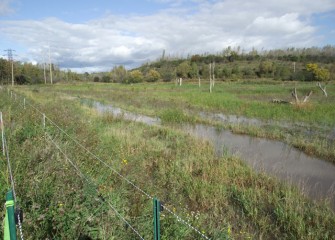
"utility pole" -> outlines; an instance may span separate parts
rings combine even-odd
[[[212,84],[214,88],[215,82],[215,62],[213,62],[212,67],[212,79],[213,83]]]
[[[43,65],[44,75],[44,79],[45,85],[47,81],[46,78],[46,61],[45,56],[46,52],[44,50],[42,54],[43,54]]]
[[[12,49],[3,50],[8,53],[7,54],[9,64],[11,64],[11,68],[12,80],[12,86],[14,86],[14,75],[13,60],[13,52],[14,52],[16,51]]]
[[[49,47],[49,60],[50,74],[50,80],[51,84],[53,84],[52,73],[52,66],[51,62],[50,49],[50,44]]]
[[[210,88],[210,93],[211,93],[213,88],[215,84],[215,73],[214,75],[215,67],[215,62],[213,62],[209,64],[209,72]]]

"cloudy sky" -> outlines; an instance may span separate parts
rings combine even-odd
[[[277,48],[323,46],[328,44],[335,45],[335,0],[152,0],[36,0],[0,0],[0,49],[15,49],[16,59],[22,61],[41,62],[49,58],[49,45],[51,60],[62,68],[67,68],[77,71],[102,71],[109,70],[115,65],[124,65],[128,68],[136,67],[145,62],[154,60],[160,57],[165,49],[166,55],[177,56],[207,52],[212,53],[220,52],[229,46],[234,47],[238,46],[247,51],[253,48],[267,50]]]

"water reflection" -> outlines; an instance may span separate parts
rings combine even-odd
[[[225,150],[237,155],[257,171],[264,171],[269,174],[274,175],[283,180],[288,181],[298,186],[309,196],[313,199],[329,198],[331,206],[335,211],[335,165],[320,159],[306,155],[306,154],[282,142],[243,135],[234,134],[230,131],[200,124],[194,125],[188,125],[186,124],[182,126],[182,130],[196,137],[210,141],[213,145],[218,156],[222,156]],[[162,121],[158,118],[154,118],[125,111],[110,105],[105,105],[99,102],[90,100],[82,100],[82,103],[90,106],[102,113],[110,113],[128,120],[140,122],[150,125],[160,125]],[[248,120],[245,118],[239,118],[239,124]],[[255,119],[251,121],[257,124],[261,124],[259,120]],[[236,120],[234,117],[230,120]]]
[[[313,128],[307,124],[303,123],[295,123],[293,124],[288,122],[268,120],[266,121],[253,118],[249,118],[241,116],[233,115],[228,115],[220,113],[212,113],[200,112],[199,117],[203,119],[215,121],[228,124],[234,124],[254,126],[260,127],[269,126],[276,126],[285,129],[295,129],[295,131],[299,131],[307,137],[321,136],[330,141],[335,141],[335,128],[327,126],[313,126]],[[314,129],[318,129],[317,131]]]
[[[84,104],[88,105],[93,108],[95,108],[98,112],[103,113],[110,113],[114,116],[118,117],[122,117],[127,120],[145,123],[146,124],[151,126],[152,125],[159,125],[161,124],[161,120],[159,118],[155,118],[138,114],[137,114],[122,110],[121,108],[114,107],[109,105],[105,105],[99,102],[85,99],[84,98],[81,102]]]
[[[307,195],[314,199],[319,199],[327,197],[332,198],[331,201],[332,208],[335,209],[335,200],[334,196],[335,180],[335,165],[317,158],[309,156],[293,147],[279,141],[270,140],[243,135],[238,135],[226,130],[203,125],[184,125],[183,129],[190,134],[209,141],[213,143],[217,155],[222,156],[226,149],[231,153],[237,155],[256,170],[266,172],[276,176],[281,179],[292,182],[302,188]]]

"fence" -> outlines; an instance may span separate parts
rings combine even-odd
[[[96,194],[100,196],[104,199],[109,199],[103,197],[103,194],[99,191],[98,184],[93,178],[84,173],[79,163],[69,157],[67,151],[65,151],[61,145],[62,140],[60,136],[71,142],[82,151],[81,153],[85,154],[94,160],[99,162],[105,169],[110,171],[121,180],[147,199],[152,201],[153,207],[152,211],[153,217],[152,216],[153,226],[153,239],[157,240],[161,238],[160,233],[160,212],[164,211],[172,216],[181,224],[195,233],[199,237],[205,239],[209,239],[206,235],[196,228],[189,222],[180,217],[175,211],[170,209],[167,205],[162,203],[155,197],[149,194],[136,184],[118,171],[112,166],[88,149],[78,140],[63,129],[44,113],[23,97],[18,95],[12,91],[7,90],[7,92],[13,102],[17,103],[25,110],[28,106],[37,113],[41,118],[43,128],[45,132],[45,136],[63,156],[66,162],[70,164],[75,172],[79,176],[94,189]],[[144,239],[140,232],[118,211],[116,207],[107,201],[107,205],[124,224],[128,226],[139,239]],[[2,133],[2,140],[3,150],[5,147],[5,140],[4,133]],[[22,233],[22,228],[20,223],[20,232]],[[10,166],[9,157],[8,159],[8,166]],[[11,240],[15,238],[8,238]],[[13,179],[10,180],[14,183]],[[14,191],[14,185],[12,187]],[[21,234],[22,238],[23,240],[23,235]],[[15,192],[14,197],[15,199]]]

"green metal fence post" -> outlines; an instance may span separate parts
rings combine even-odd
[[[160,203],[158,199],[154,198],[153,201],[154,220],[154,240],[160,240]]]
[[[11,189],[6,195],[6,216],[4,230],[4,240],[16,240],[16,227],[14,213],[14,202],[13,193]]]

